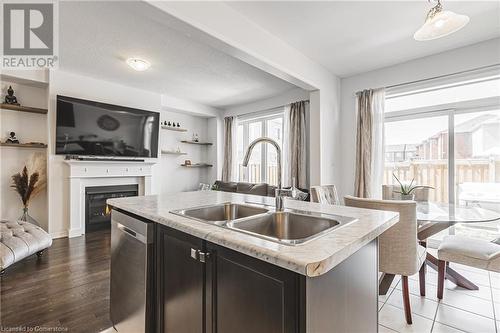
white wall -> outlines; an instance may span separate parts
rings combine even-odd
[[[193,133],[197,133],[201,142],[212,142],[213,135],[209,127],[209,118],[194,117],[189,115],[165,111],[161,111],[161,118],[162,122],[165,120],[179,122],[182,128],[188,129],[188,132],[179,132],[167,130],[160,130],[160,145],[161,149],[170,150],[175,150],[178,148],[188,155],[160,155],[158,166],[158,177],[160,181],[159,193],[173,193],[184,191],[196,190],[200,182],[214,183],[215,179],[211,173],[212,169],[216,167],[216,161],[213,160],[213,150],[216,150],[216,145],[206,146],[187,144],[179,142],[182,140],[192,140]],[[195,163],[201,162],[214,164],[213,168],[187,168],[179,166],[187,159]]]
[[[340,115],[341,133],[340,159],[342,176],[339,188],[340,195],[352,194],[354,188],[356,127],[355,92],[365,89],[384,87],[430,78],[437,76],[446,75],[500,63],[500,39],[494,39],[488,41],[418,59],[393,66],[341,79],[341,111]]]
[[[46,149],[31,149],[11,147],[0,147],[0,218],[15,220],[21,216],[23,205],[17,193],[11,186],[12,182],[11,176],[16,173],[20,172],[34,153],[39,153],[46,155]],[[8,138],[11,131],[16,132],[16,137],[21,143],[32,142],[47,142],[47,115],[5,110],[0,111],[0,141],[3,142]],[[14,90],[14,94],[21,105],[42,108],[47,108],[47,90],[45,86],[31,86],[32,82],[27,81],[28,84],[18,83],[23,81],[16,80],[17,83],[3,77],[0,85],[1,97],[3,99],[10,84]],[[29,206],[29,212],[32,217],[39,222],[42,227],[46,229],[48,225],[47,202],[47,191],[45,190],[31,200]]]
[[[55,143],[56,99],[57,94],[159,112],[162,120],[178,121],[191,131],[184,135],[160,129],[160,140],[159,148],[177,147],[176,141],[184,137],[189,138],[193,130],[197,131],[201,139],[209,138],[207,114],[212,114],[215,109],[152,92],[129,87],[114,83],[60,70],[54,70],[50,72],[49,85],[49,112],[48,116],[49,132],[49,182],[48,186],[49,208],[49,232],[55,237],[66,236],[69,225],[69,206],[67,201],[69,188],[67,176],[67,167],[63,160],[63,156],[54,154]],[[163,156],[159,154],[157,159],[152,159],[158,162],[153,168],[152,193],[173,192],[196,189],[200,181],[207,181],[212,179],[210,172],[193,169],[180,169],[177,165],[181,158]],[[196,146],[190,147],[186,144],[179,143],[180,148],[190,153],[189,157],[194,161],[208,159],[207,152],[202,152],[205,148]],[[204,117],[193,116],[198,114]],[[167,111],[173,109],[177,112]]]

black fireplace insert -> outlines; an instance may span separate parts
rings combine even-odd
[[[106,202],[107,199],[114,198],[138,196],[138,184],[133,185],[122,185],[87,187],[85,190],[86,197],[85,212],[85,227],[86,233],[99,230],[110,228],[111,224],[111,211]]]

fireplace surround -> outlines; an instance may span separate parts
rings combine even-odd
[[[138,195],[147,195],[152,194],[152,167],[157,161],[152,159],[151,161],[140,162],[116,161],[91,161],[69,160],[64,161],[69,168],[69,220],[68,237],[76,237],[86,233],[86,190],[94,187],[128,185],[133,185],[137,186]]]

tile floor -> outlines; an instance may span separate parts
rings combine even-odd
[[[413,325],[406,324],[403,308],[400,277],[395,279],[387,295],[379,296],[379,333],[403,332],[434,333],[453,333],[460,332],[483,333],[500,333],[500,273],[494,273],[456,264],[450,264],[453,268],[468,278],[479,286],[479,290],[475,291],[466,290],[456,286],[452,282],[446,281],[443,300],[439,301],[436,296],[437,272],[428,268],[426,278],[426,297],[421,297],[419,292],[418,275],[411,276],[409,282]]]

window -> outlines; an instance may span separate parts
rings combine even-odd
[[[498,75],[475,80],[458,82],[455,84],[394,94],[389,89],[386,99],[385,130],[385,161],[384,184],[396,184],[393,174],[402,180],[407,181],[414,179],[416,184],[435,187],[430,192],[430,201],[468,205],[473,205],[500,212],[500,79]],[[500,225],[496,223],[481,225],[457,225],[455,229],[457,233],[465,233],[490,240],[498,236]]]
[[[437,116],[433,117],[426,116],[407,120],[396,120],[385,122],[386,155],[384,179],[384,184],[397,184],[393,174],[401,180],[411,181],[413,178],[418,185],[432,185],[436,189],[430,192],[430,201],[448,202],[448,188],[447,184],[448,176],[448,163],[446,155],[448,122],[448,116]]]
[[[277,185],[277,177],[278,173],[277,164],[277,154],[275,149],[271,146],[267,144],[259,144],[253,149],[248,167],[246,168],[242,166],[243,159],[247,148],[252,141],[262,136],[266,136],[276,140],[282,147],[283,137],[283,113],[281,110],[272,112],[257,118],[239,120],[237,132],[238,162],[238,180],[253,183],[260,183],[264,182],[273,185]]]

